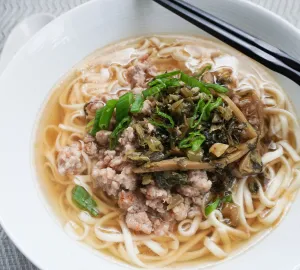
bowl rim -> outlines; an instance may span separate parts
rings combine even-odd
[[[81,4],[71,9],[55,18],[44,27],[31,37],[17,52],[5,68],[0,76],[0,80],[7,75],[5,74],[8,73],[11,65],[22,55],[27,48],[30,48],[32,42],[40,36],[45,35],[55,24],[59,24],[63,22],[66,18],[71,16],[76,17],[76,13],[81,11],[83,9],[93,5],[96,2],[101,2],[104,0],[92,0]],[[248,0],[238,0],[238,2],[247,7],[260,13],[262,17],[266,17],[273,18],[288,29],[292,30],[294,35],[298,35],[300,38],[300,29],[295,26],[291,23],[279,15],[267,9],[256,3],[251,2]],[[4,220],[0,211],[0,224],[5,233],[22,254],[33,264],[40,269],[42,269],[42,263],[35,257],[31,257],[27,251],[23,247],[22,243],[14,236],[13,232],[9,229]],[[225,0],[228,2],[236,3],[236,0]]]

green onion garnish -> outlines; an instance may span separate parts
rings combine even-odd
[[[135,96],[135,99],[131,107],[131,108],[130,112],[133,113],[139,113],[141,110],[143,106],[144,100],[145,100],[143,96],[144,95],[139,94]]]
[[[84,210],[88,211],[91,215],[95,217],[99,215],[99,211],[97,207],[97,205],[95,201],[89,193],[81,186],[76,185],[73,189],[72,192],[72,199],[76,206],[83,210]]]
[[[194,77],[198,78],[202,76],[206,71],[211,70],[212,66],[213,65],[209,64],[205,66],[200,70],[201,71],[192,77]]]
[[[100,118],[99,122],[99,126],[100,130],[107,130],[109,126],[111,118],[115,108],[117,101],[118,100],[110,99],[112,100],[108,100],[106,104],[103,108],[103,111]],[[96,124],[96,121],[95,122]]]
[[[214,202],[207,205],[205,209],[205,215],[207,216],[212,213],[212,212],[218,208],[220,202],[220,198],[217,198]]]
[[[210,92],[207,88],[205,84],[205,83],[202,82],[197,80],[197,79],[186,74],[182,72],[181,73],[180,80],[182,81],[189,86],[193,88],[194,87],[198,87],[201,93],[202,92],[203,92],[207,94],[210,94]]]
[[[198,131],[194,132],[190,132],[188,137],[180,141],[179,146],[179,148],[192,148],[192,151],[196,151],[195,152],[199,150],[201,146],[204,142],[206,138],[204,138],[206,137],[199,132],[201,131]]]
[[[154,95],[159,93],[164,87],[165,89],[165,86],[161,84],[157,84],[159,85],[156,85],[143,91],[142,93],[145,98],[149,97],[150,96],[154,96]]]
[[[110,136],[110,140],[109,145],[110,145],[110,149],[114,149],[116,147],[119,136],[123,131],[125,129],[128,127],[131,121],[131,117],[127,116],[128,117],[123,118],[119,124],[117,124],[117,125],[113,131]]]
[[[208,88],[211,88],[217,92],[222,93],[227,93],[228,91],[229,90],[225,87],[218,84],[207,83],[204,85]]]
[[[149,122],[153,124],[153,125],[163,127],[167,129],[170,128],[174,128],[175,123],[174,122],[173,118],[169,115],[160,111],[158,107],[156,107],[156,113],[155,115],[153,120],[153,117],[151,121]],[[156,119],[156,117],[155,116],[159,116],[160,119]],[[167,121],[168,123],[165,122]]]
[[[125,93],[127,94],[122,95],[119,99],[116,104],[116,122],[118,123],[124,118],[128,116],[128,113],[130,109],[130,107],[133,101],[133,94],[130,92]]]
[[[101,108],[96,111],[96,114],[94,120],[92,131],[89,133],[93,136],[95,136],[98,131],[100,130],[99,126],[99,122],[104,109],[104,107]]]
[[[181,73],[181,71],[179,70],[175,70],[177,71],[173,71],[166,73],[161,74],[155,77],[156,79],[160,79],[170,77],[172,77]]]

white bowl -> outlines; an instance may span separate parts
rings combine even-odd
[[[144,34],[170,32],[192,34],[203,34],[202,31],[151,1],[125,0],[100,0],[86,3],[53,21],[32,38],[16,55],[0,78],[1,108],[0,120],[1,126],[0,144],[1,158],[0,181],[0,210],[1,224],[9,236],[24,254],[41,269],[59,270],[64,269],[80,270],[87,269],[122,269],[124,266],[117,265],[77,243],[66,235],[53,214],[43,194],[33,166],[33,138],[37,118],[50,89],[73,65],[98,48],[127,37]],[[251,33],[284,50],[294,56],[300,59],[300,34],[297,29],[273,14],[248,2],[232,0],[193,0],[192,3],[213,14]],[[300,199],[298,198],[281,224],[266,238],[245,253],[212,268],[225,270],[240,269],[246,270],[259,269],[288,270],[296,269],[300,262],[299,252],[300,234],[300,216],[297,210],[300,206]],[[299,86],[277,74],[273,75],[287,91],[298,110],[300,104]]]

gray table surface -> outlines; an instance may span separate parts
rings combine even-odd
[[[52,14],[57,16],[80,4],[89,1],[87,0],[0,0],[0,53],[5,41],[13,27],[23,19],[32,14],[43,12]],[[24,255],[20,252],[18,250],[0,227],[0,270],[37,270],[37,268],[28,261]],[[247,0],[260,5],[278,14],[300,29],[300,0]]]

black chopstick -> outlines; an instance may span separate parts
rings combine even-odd
[[[175,3],[198,16],[218,26],[228,32],[242,39],[248,43],[253,45],[281,60],[285,64],[299,71],[300,71],[300,62],[295,59],[279,49],[271,45],[266,42],[255,37],[246,32],[208,13],[184,1],[180,0],[171,0],[169,1]]]
[[[270,52],[274,47],[268,44],[267,49],[262,50],[263,44],[267,44],[255,38],[249,41],[251,36],[238,29],[231,25],[232,31],[220,26],[213,20],[214,16],[210,15],[210,20],[202,16],[197,16],[200,14],[205,14],[199,9],[193,6],[193,11],[191,11],[191,7],[187,8],[184,2],[182,3],[178,0],[153,0],[183,18],[210,34],[238,50],[248,56],[259,62],[274,71],[284,75],[300,85],[300,71],[292,66],[300,66],[299,62],[290,57],[284,53],[280,54],[281,51],[278,49],[274,50],[272,55]],[[260,46],[256,44],[260,42]],[[218,21],[220,25],[220,20],[218,20]]]

